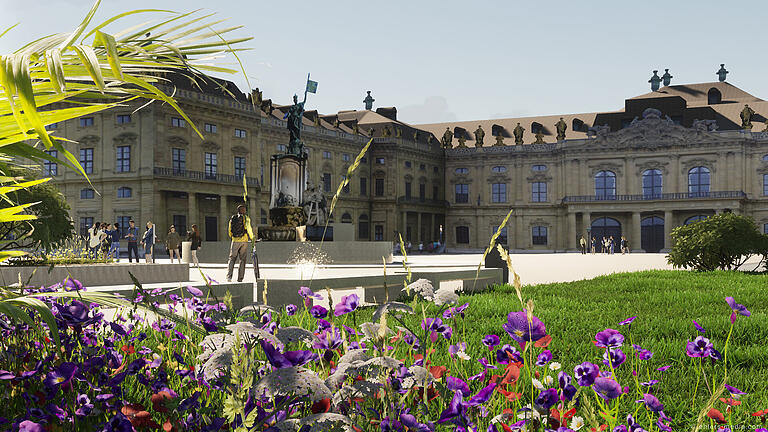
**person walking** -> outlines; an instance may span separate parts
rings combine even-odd
[[[613,236],[610,236],[609,239],[609,254],[612,255],[614,254],[614,250],[615,244]]]
[[[93,259],[97,259],[99,247],[100,247],[103,233],[100,229],[100,222],[95,222],[92,227],[88,230],[89,238],[89,256]]]
[[[191,242],[190,258],[190,262],[194,262],[195,266],[199,268],[199,262],[197,256],[197,252],[201,247],[201,239],[199,231],[197,226],[198,225],[194,224],[191,226],[192,230],[188,234],[187,240]]]
[[[586,254],[587,246],[586,240],[585,239],[583,235],[580,238],[579,242],[582,254]]]
[[[134,220],[129,220],[129,226],[127,230],[127,234],[123,237],[127,239],[128,245],[128,253],[129,263],[132,262],[132,255],[135,256],[136,262],[139,263],[138,246],[137,248],[138,240],[138,229],[135,225]]]
[[[116,223],[112,225],[112,230],[107,231],[107,235],[109,236],[110,243],[108,255],[110,258],[114,258],[119,263],[120,241],[120,235],[119,224]]]
[[[152,222],[148,221],[146,225],[146,230],[142,238],[141,243],[144,249],[145,261],[147,263],[153,262],[152,259],[153,251],[153,247],[156,239],[154,227]]]
[[[111,242],[111,239],[108,233],[111,224],[102,223],[101,228],[102,234],[100,247],[102,252],[102,257],[108,257],[109,250],[109,246]]]
[[[623,236],[622,235],[620,242],[620,247],[621,253],[623,256],[626,252],[626,238]]]
[[[238,282],[242,282],[244,278],[247,259],[248,245],[250,240],[254,238],[250,220],[246,213],[246,206],[242,204],[237,207],[237,213],[230,218],[228,232],[232,240],[231,243],[228,265],[228,270],[226,278],[227,282],[231,282],[236,260],[240,261],[238,272]]]
[[[179,263],[181,263],[181,259],[180,255],[179,250],[181,244],[181,240],[180,236],[176,231],[174,225],[171,225],[166,240],[165,244],[170,256],[171,263],[173,263],[174,253]]]
[[[594,255],[596,253],[597,249],[597,240],[593,235],[591,238],[591,253]]]

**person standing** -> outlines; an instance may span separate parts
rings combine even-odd
[[[110,240],[110,246],[108,254],[110,258],[114,258],[119,263],[120,241],[120,237],[119,224],[116,223],[112,225],[112,229],[107,232]]]
[[[198,225],[194,224],[191,226],[192,230],[188,234],[187,240],[191,242],[190,258],[190,262],[194,262],[195,266],[199,268],[199,262],[197,256],[197,252],[201,247],[201,239],[199,231],[197,226]]]
[[[623,255],[626,253],[626,238],[623,236],[622,235],[620,242],[620,247],[622,256]]]
[[[101,243],[101,238],[103,233],[100,229],[100,222],[95,222],[93,226],[88,230],[89,238],[89,256],[93,259],[97,259],[98,255],[98,251]]]
[[[597,241],[595,237],[593,235],[591,238],[591,253],[594,255],[596,253],[597,247]]]
[[[110,224],[102,223],[101,228],[102,234],[101,239],[101,243],[100,247],[102,252],[103,257],[108,257],[109,249],[111,241],[111,238],[108,233],[109,232]]]
[[[179,235],[176,231],[174,225],[171,225],[166,240],[166,247],[169,253],[171,263],[173,263],[174,253],[179,263],[181,263],[181,259],[180,255],[179,250],[181,243],[181,239]]]
[[[156,239],[154,227],[152,222],[148,221],[146,225],[147,228],[143,236],[141,244],[142,244],[144,248],[145,262],[148,263],[152,262],[153,248]]]
[[[583,235],[580,238],[579,242],[582,254],[586,254],[587,246],[586,240],[585,239]]]
[[[138,229],[135,225],[134,221],[130,219],[128,228],[127,233],[124,238],[126,238],[128,242],[128,250],[129,262],[132,262],[132,254],[135,256],[137,264],[139,262],[138,255],[138,250],[137,246],[138,240]]]
[[[242,204],[237,207],[237,213],[232,216],[229,222],[228,232],[232,240],[231,245],[228,264],[228,270],[226,278],[227,282],[231,282],[235,263],[238,259],[240,262],[238,273],[238,282],[242,282],[244,278],[247,259],[248,245],[250,240],[254,238],[250,220],[246,213],[246,206]]]
[[[614,250],[615,244],[613,236],[610,236],[609,239],[609,254],[612,255],[614,254]]]

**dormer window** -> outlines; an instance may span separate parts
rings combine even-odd
[[[722,101],[722,97],[721,92],[717,89],[713,87],[714,88],[710,88],[707,95],[708,99],[708,103],[709,105],[716,104],[720,104]]]
[[[460,167],[461,168],[456,168],[455,173],[458,174],[466,174],[469,172],[468,168]]]

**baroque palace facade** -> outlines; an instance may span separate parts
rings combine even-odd
[[[396,108],[364,109],[327,115],[306,111],[302,136],[309,153],[310,182],[321,185],[330,199],[365,142],[372,138],[372,147],[342,194],[331,222],[354,225],[355,240],[396,241],[399,235],[415,244],[442,240],[452,250],[483,249],[511,208],[513,213],[498,241],[512,250],[560,251],[577,249],[579,237],[626,236],[633,250],[654,252],[669,249],[671,228],[727,210],[751,216],[763,227],[768,227],[768,132],[764,132],[768,103],[726,82],[668,86],[626,100],[621,111],[419,125],[398,122]],[[172,108],[155,103],[134,112],[136,107],[123,107],[53,126],[60,135],[78,141],[70,147],[90,176],[95,190],[81,177],[51,164],[44,165],[70,203],[72,217],[83,232],[94,221],[119,222],[123,228],[132,217],[140,227],[149,219],[156,223],[161,241],[171,222],[181,231],[197,223],[205,241],[227,240],[226,222],[242,199],[244,175],[248,184],[249,210],[254,223],[266,225],[269,201],[269,155],[283,151],[289,139],[283,116],[289,106],[274,104],[256,89],[248,96],[226,81],[220,81],[229,94],[217,86],[194,87],[184,79],[174,78],[167,88],[205,136],[201,140]]]

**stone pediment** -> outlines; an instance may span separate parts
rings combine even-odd
[[[655,109],[649,108],[644,111],[641,119],[635,118],[626,128],[613,132],[608,131],[606,127],[595,127],[589,135],[593,138],[587,141],[587,145],[591,144],[611,148],[654,149],[705,142],[726,142],[727,140],[710,132],[717,127],[708,123],[697,122],[697,128],[688,128],[675,124],[668,116],[662,117],[661,112]]]

